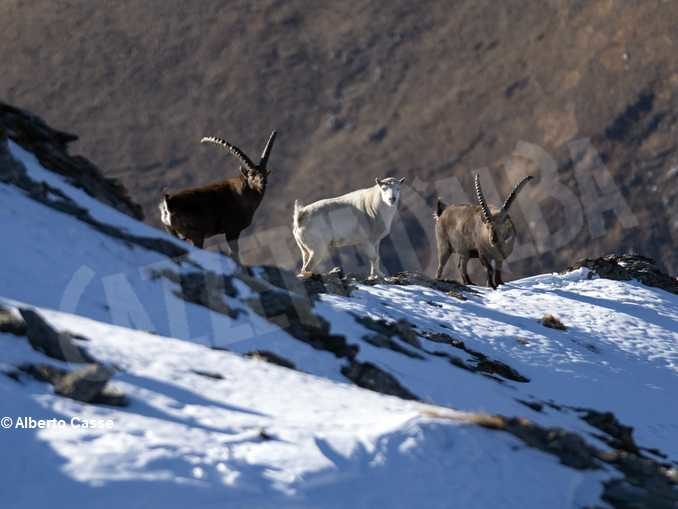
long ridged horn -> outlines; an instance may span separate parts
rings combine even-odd
[[[267,168],[267,164],[270,154],[272,148],[277,134],[277,130],[273,130],[262,153],[260,160],[259,166],[262,170]]]
[[[201,139],[201,143],[213,143],[221,146],[225,148],[233,155],[240,160],[243,166],[247,168],[251,171],[257,171],[257,168],[245,153],[237,147],[233,145],[221,138],[215,137],[204,137]]]
[[[521,181],[516,184],[502,206],[500,213],[503,214],[507,214],[509,209],[519,193],[522,189],[528,182],[534,178],[533,176],[525,176]]]
[[[474,183],[477,201],[478,201],[481,207],[482,216],[485,223],[491,223],[491,219],[492,215],[486,202],[481,188],[478,174],[475,174]]]

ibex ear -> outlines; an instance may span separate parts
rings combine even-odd
[[[381,184],[381,182],[379,178],[377,177],[375,177],[375,183],[380,186]]]
[[[399,179],[399,183],[401,184],[405,182],[406,181],[406,177],[403,177]]]

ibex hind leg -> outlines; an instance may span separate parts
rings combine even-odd
[[[452,253],[451,245],[447,242],[438,242],[438,265],[436,273],[436,279],[440,280],[442,277],[444,269]]]
[[[302,256],[302,267],[300,271],[299,275],[303,275],[306,270],[308,266],[309,260],[311,253],[310,251],[301,240],[295,234],[295,240],[298,246]]]
[[[305,267],[302,267],[302,274],[311,273],[316,273],[317,269],[319,268],[321,263],[327,258],[328,254],[328,248],[318,247],[312,248],[307,246],[308,252],[308,256],[306,262]]]
[[[462,283],[465,285],[472,285],[473,283],[470,278],[468,274],[468,269],[469,255],[460,255],[459,259],[458,266],[462,279]]]

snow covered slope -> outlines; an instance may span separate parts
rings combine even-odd
[[[34,155],[12,141],[3,146],[23,177],[0,178],[0,222],[6,242],[0,253],[0,302],[15,315],[19,308],[36,308],[55,330],[68,331],[82,350],[115,373],[109,384],[126,395],[128,406],[93,405],[59,396],[57,388],[33,378],[25,367],[47,365],[76,372],[81,365],[54,359],[34,350],[25,336],[0,333],[0,386],[3,417],[111,420],[105,428],[60,427],[0,430],[3,473],[0,492],[3,507],[33,508],[57,499],[63,505],[87,498],[98,506],[319,507],[573,507],[653,503],[657,507],[674,507],[678,449],[678,410],[675,404],[678,363],[678,295],[637,283],[601,279],[586,269],[525,279],[492,291],[481,287],[442,292],[424,278],[411,285],[395,279],[377,284],[349,284],[345,291],[313,297],[297,282],[291,292],[273,285],[270,270],[239,271],[228,257],[190,247],[103,204],[39,162]],[[539,321],[549,313],[559,318],[567,330],[548,328]],[[296,368],[279,367],[261,358]]]

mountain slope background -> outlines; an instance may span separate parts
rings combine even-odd
[[[678,3],[661,1],[629,2],[522,1],[390,2],[388,6],[357,0],[338,3],[290,1],[237,2],[121,1],[110,3],[7,0],[0,5],[0,56],[6,63],[0,85],[2,99],[40,114],[51,124],[80,134],[77,150],[93,160],[108,176],[120,178],[145,211],[147,222],[158,224],[156,203],[163,187],[173,190],[235,174],[237,167],[226,155],[197,143],[202,135],[212,134],[231,139],[249,153],[259,153],[272,127],[281,132],[272,157],[273,174],[268,193],[243,245],[244,261],[294,267],[299,259],[289,231],[291,205],[296,197],[306,202],[371,184],[375,175],[406,175],[414,187],[405,193],[400,236],[408,235],[414,255],[397,259],[389,242],[383,248],[388,268],[431,269],[435,254],[429,210],[437,194],[449,201],[470,194],[471,175],[476,168],[489,167],[483,175],[489,197],[497,202],[517,178],[529,171],[543,176],[519,201],[521,213],[517,212],[524,249],[513,256],[512,276],[565,267],[573,258],[615,250],[636,251],[656,258],[671,273],[675,273],[678,195],[675,146],[678,72],[675,50]],[[623,219],[604,212],[604,222],[594,227],[550,196],[554,189],[534,162],[515,153],[520,141],[539,147],[556,160],[558,179],[587,205],[610,202],[592,182],[576,178],[578,163],[586,174],[610,175],[629,208]],[[547,237],[566,221],[574,225],[565,242],[553,242]],[[591,152],[572,161],[573,140],[589,140]],[[537,213],[531,203],[539,203],[543,220]]]

